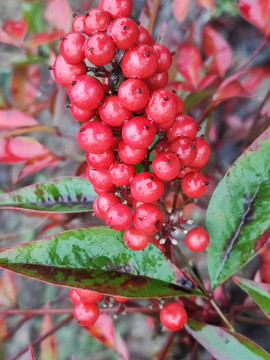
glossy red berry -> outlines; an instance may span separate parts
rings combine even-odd
[[[163,88],[164,88],[167,86],[169,77],[167,71],[165,71],[161,73],[157,73],[150,77],[146,79],[145,78],[145,83],[148,85],[149,89],[153,91],[156,90]]]
[[[132,47],[136,44],[137,41],[139,36],[139,32],[137,24],[131,19],[126,17],[122,18],[120,18],[113,21],[110,25],[108,31],[109,33],[112,37],[118,49],[126,50]]]
[[[97,187],[93,186],[95,192],[99,195],[100,195],[106,192],[115,192],[117,188],[116,187],[116,186],[112,184],[111,186],[110,184],[110,187],[102,189]]]
[[[184,101],[179,97],[177,97],[178,102],[178,106],[177,113],[183,113],[184,109]]]
[[[145,202],[139,201],[136,200],[132,198],[133,199],[132,204],[133,209],[135,210],[140,206],[144,204],[145,204]],[[150,204],[156,205],[158,208],[159,202],[157,201],[153,202]]]
[[[77,138],[79,146],[86,152],[90,152],[95,154],[99,154],[103,153],[108,150],[112,147],[113,139],[113,135],[111,129],[107,126],[98,121],[94,120],[83,124],[80,128],[78,132]]]
[[[74,316],[75,318],[81,326],[87,327],[93,325],[97,320],[99,316],[99,309],[96,303],[89,304],[85,304],[81,302],[81,303],[76,304],[74,308]]]
[[[124,142],[128,145],[135,148],[141,149],[146,148],[151,145],[155,137],[156,131],[155,125],[149,120],[144,116],[136,116],[138,117],[133,117],[128,120],[124,125],[122,129],[122,137]]]
[[[147,29],[140,25],[138,25],[139,34],[138,41],[137,39],[138,44],[150,45],[151,47],[154,43],[154,41]]]
[[[93,8],[88,11],[84,18],[84,25],[85,33],[90,36],[91,35],[99,31],[102,32],[102,31],[106,31],[108,26],[109,26],[111,20],[109,14],[105,11],[101,9]]]
[[[132,111],[138,111],[143,109],[148,103],[150,95],[149,89],[145,82],[139,79],[129,79],[123,82],[119,88],[118,93],[119,101],[122,106],[126,109]]]
[[[132,0],[101,0],[99,7],[104,10],[108,12],[112,18],[125,17],[129,17],[131,13],[132,9]]]
[[[109,207],[107,211],[105,216],[105,220],[108,226],[115,230],[120,231],[127,229],[131,224],[133,220],[133,215],[130,209],[127,205],[121,204],[114,204]]]
[[[105,169],[109,167],[112,163],[114,159],[114,153],[112,149],[112,148],[109,149],[105,151],[106,152],[96,154],[94,153],[90,153],[86,152],[86,160],[89,166],[95,169]]]
[[[184,307],[178,303],[174,302],[172,302],[165,305],[160,312],[160,320],[163,325],[168,329],[172,331],[177,331],[181,329],[186,323],[188,318],[186,311]]]
[[[73,80],[79,75],[85,75],[87,71],[85,63],[83,62],[79,64],[70,64],[66,61],[62,55],[60,55],[56,57],[56,58],[52,68],[54,76],[55,79],[57,83],[65,87],[68,87]]]
[[[115,45],[113,40],[111,36],[103,32],[99,32],[89,37],[84,46],[84,52],[85,56],[89,61],[91,63],[97,66],[105,65],[111,61],[115,54]]]
[[[191,172],[190,172],[186,175],[184,177],[182,181],[182,189],[185,195],[192,198],[196,198],[201,196],[205,193],[207,189],[208,183],[205,177],[202,173],[195,171]]]
[[[106,97],[102,104],[99,108],[99,114],[101,118],[104,123],[110,126],[121,126],[125,120],[129,118],[132,114],[131,111],[128,110],[122,107],[122,105],[120,104],[118,95],[112,95],[114,96]]]
[[[71,32],[63,37],[60,46],[60,51],[62,55],[67,62],[71,64],[79,64],[83,62],[85,57],[83,49],[85,38],[82,33],[78,32]]]
[[[203,137],[196,137],[193,142],[193,143],[196,148],[196,152],[197,152],[195,160],[190,164],[191,167],[196,168],[202,168],[207,164],[210,154],[210,148],[208,144]]]
[[[164,137],[162,140],[157,143],[156,144],[155,149],[156,153],[160,154],[161,153],[166,152],[170,152],[171,146],[171,142],[166,138],[168,137]]]
[[[107,189],[114,185],[113,184],[110,179],[109,173],[108,169],[94,169],[90,167],[88,167],[87,170],[87,177],[91,184],[95,187],[102,189]]]
[[[167,131],[167,129],[171,128],[175,122],[175,118],[172,118],[171,120],[165,123],[157,124],[157,131],[162,131],[160,132]]]
[[[94,201],[96,202],[98,211],[103,220],[105,220],[105,215],[110,206],[114,204],[121,203],[120,199],[112,192],[106,192],[102,194]]]
[[[127,145],[124,141],[120,141],[118,148],[118,153],[119,157],[124,163],[129,164],[136,164],[142,161],[145,157],[147,153],[147,148],[140,149],[131,147],[132,146]]]
[[[151,96],[147,107],[146,108],[146,115],[152,119],[155,123],[160,124],[165,123],[172,120],[176,115],[178,106],[178,102],[177,97],[174,93],[166,89],[160,89],[153,92]]]
[[[131,194],[137,201],[141,201],[149,203],[153,202],[159,199],[162,195],[164,191],[164,185],[162,181],[154,174],[150,172],[146,171],[135,175],[130,185]]]
[[[134,214],[134,225],[136,229],[144,233],[149,234],[154,234],[161,230],[163,226],[164,220],[164,216],[162,212],[156,205],[150,204],[141,204],[136,210]]]
[[[192,141],[188,138],[182,137],[178,137],[171,145],[171,151],[179,156],[180,160],[181,160],[182,166],[190,166],[191,162],[195,160],[196,156],[196,150],[194,145]]]
[[[121,66],[123,73],[127,78],[131,78],[135,77],[145,79],[153,75],[156,71],[158,64],[158,62],[156,54],[152,47],[147,45],[137,45],[131,49],[127,50],[124,55],[122,59]]]
[[[96,303],[102,300],[104,296],[103,294],[91,290],[75,289],[74,289],[80,298],[82,303],[87,304],[89,304]]]
[[[198,130],[198,127],[196,121],[191,117],[187,115],[181,114],[177,114],[175,123],[174,124],[167,132],[167,136],[170,141],[174,141],[176,138],[181,137],[186,137],[192,140],[194,139]]]
[[[95,110],[93,109],[90,110],[86,109],[81,109],[76,106],[72,104],[71,104],[67,107],[69,107],[72,115],[77,121],[81,122],[85,122],[92,119],[93,118],[95,114]]]
[[[165,152],[167,153],[162,153],[156,156],[153,161],[152,164],[153,170],[156,175],[162,180],[164,181],[168,181],[174,179],[179,173],[181,165],[181,163],[178,156],[170,152]]]
[[[184,176],[190,172],[192,172],[196,169],[190,167],[184,166],[182,166],[178,175],[176,176],[179,178],[183,178]]]
[[[71,289],[69,293],[69,296],[73,304],[75,305],[80,302],[81,302],[81,299],[79,295],[76,290],[77,289]]]
[[[104,89],[100,81],[93,77],[88,75],[80,75],[75,78],[75,80],[70,83],[68,90],[68,94],[71,101],[74,105],[80,108],[89,110],[98,108],[105,95]]]
[[[72,23],[72,31],[77,32],[84,32],[84,17],[86,16],[82,15],[72,15],[75,16],[75,17]]]
[[[157,55],[158,61],[158,66],[156,71],[157,73],[161,73],[169,69],[172,63],[172,56],[170,52],[167,48],[167,47],[161,44],[155,44],[154,43],[153,48]]]
[[[104,221],[105,219],[105,215],[101,213],[98,207],[98,203],[97,205],[98,201],[97,198],[96,198],[93,204],[93,211],[95,216],[100,219]]]
[[[149,242],[149,235],[138,230],[133,226],[130,226],[124,233],[123,240],[127,247],[132,250],[142,250],[147,247],[147,246]]]
[[[205,250],[209,244],[209,240],[210,240],[208,232],[203,228],[199,227],[196,227],[189,231],[187,235],[186,236],[186,244],[189,249],[194,252],[200,252]]]
[[[111,178],[112,183],[116,185],[117,186],[124,186],[129,185],[129,184],[131,180],[134,176],[136,172],[134,165],[127,164],[123,163],[119,160],[115,160],[109,168],[110,180]]]

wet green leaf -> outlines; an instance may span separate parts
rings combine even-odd
[[[259,346],[241,334],[219,327],[198,322],[192,319],[187,322],[186,330],[203,346],[208,350],[215,359],[220,360],[238,360],[242,359],[249,360],[270,360],[270,354],[269,354]]]
[[[154,244],[150,243],[145,250],[134,251],[127,248],[123,241],[123,233],[112,230],[107,227],[102,226],[75,230],[71,230],[37,241],[11,247],[0,250],[0,267],[14,271],[23,275],[58,285],[88,289],[107,294],[138,298],[145,298],[169,296],[183,296],[193,294],[201,294],[199,290],[194,291],[196,287],[185,274],[172,263]],[[180,286],[180,283],[187,286]],[[190,291],[193,286],[193,293]]]
[[[92,210],[92,204],[97,195],[94,191],[92,186],[86,178],[77,177],[60,177],[48,180],[23,188],[7,193],[0,194],[0,208],[26,209],[29,210],[49,212],[86,212]]]
[[[254,301],[258,304],[268,317],[270,317],[270,285],[268,284],[257,282],[239,277],[235,276],[234,278],[233,276],[233,281],[243,289],[248,295],[252,297]]]
[[[238,158],[220,182],[214,192],[209,204],[206,217],[206,227],[210,235],[210,243],[207,260],[212,287],[215,288],[246,263],[257,254],[260,249],[270,242],[270,148],[270,129],[268,129]]]

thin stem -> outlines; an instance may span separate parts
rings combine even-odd
[[[177,332],[171,332],[168,337],[166,342],[161,351],[157,359],[157,360],[161,360],[165,359],[166,356],[168,352],[170,346],[173,340],[176,333]]]
[[[219,315],[220,317],[230,330],[235,331],[234,327],[232,325],[222,312],[218,306],[214,301],[212,298],[210,301],[210,303]]]
[[[267,44],[268,40],[266,37],[261,43],[254,51],[249,57],[246,62],[245,62],[243,66],[241,66],[241,70],[245,70],[253,59],[257,56],[257,55],[263,48],[266,44]]]

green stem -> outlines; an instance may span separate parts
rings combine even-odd
[[[231,331],[235,331],[235,329],[229,321],[224,315],[221,310],[212,298],[210,301],[210,303],[218,314],[219,314],[220,317],[226,325]]]

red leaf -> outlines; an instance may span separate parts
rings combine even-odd
[[[59,159],[56,155],[51,152],[48,152],[44,154],[33,158],[29,160],[25,163],[21,169],[15,182],[16,183],[17,182],[24,177],[34,173],[38,171],[59,160]]]
[[[194,89],[192,85],[188,83],[180,81],[172,81],[168,86],[170,90],[181,91],[187,91],[192,92]]]
[[[176,20],[180,23],[181,23],[184,21],[188,11],[190,3],[190,0],[174,0],[172,5],[173,11],[174,16]]]
[[[194,45],[186,43],[180,46],[177,57],[177,69],[190,85],[195,89],[197,88],[199,81],[199,76],[201,65],[201,56],[199,51]]]
[[[238,5],[240,13],[241,16],[256,27],[268,37],[270,34],[270,0],[238,0]]]
[[[269,70],[266,69],[261,67],[257,67],[257,68],[250,68],[246,76],[241,82],[244,88],[248,91],[253,91],[261,82],[265,77],[270,76]]]
[[[205,75],[201,80],[199,84],[199,89],[202,90],[209,86],[210,85],[216,80],[217,80],[218,76],[219,75],[215,75],[209,74],[211,75]]]
[[[14,104],[21,106],[27,104],[29,104],[33,102],[38,92],[40,83],[40,67],[37,65],[32,65],[27,67],[23,66],[19,66],[15,67],[11,79],[11,91],[13,98]]]
[[[52,360],[56,360],[58,359],[57,350],[57,344],[56,339],[54,335],[50,335],[45,339],[41,342],[40,349],[40,360],[48,360],[48,359]],[[47,315],[44,315],[42,320],[41,327],[40,335],[42,336],[53,328],[53,325],[51,317],[49,314],[45,314]]]
[[[9,333],[7,327],[5,317],[5,315],[1,315],[3,316],[0,316],[0,342],[4,339],[6,338]]]
[[[203,30],[203,48],[205,53],[207,57],[213,56],[213,61],[211,65],[211,71],[215,73],[216,71],[223,78],[230,64],[232,56],[232,52],[230,47],[226,40],[216,31],[208,25],[206,25]]]
[[[241,96],[239,97],[252,96],[247,92],[246,92],[244,88],[240,82],[236,80],[233,80],[225,86],[223,87],[219,87],[216,92],[213,96],[213,101],[216,102],[221,102],[228,99]]]
[[[112,320],[108,315],[104,314],[100,314],[99,318],[96,323],[87,329],[91,335],[103,344],[108,347],[112,349],[120,355],[123,360],[129,360],[129,353],[126,345],[123,339],[117,334],[115,334],[114,324]]]
[[[27,40],[26,45],[29,48],[34,48],[45,44],[51,42],[59,40],[60,38],[64,33],[63,31],[59,31],[55,32],[42,32],[35,35],[34,35]]]
[[[17,286],[14,277],[10,271],[8,271],[4,270],[3,273],[2,277],[0,279],[0,307],[9,308],[16,306],[17,302],[18,295]]]
[[[69,32],[70,26],[71,25],[72,13],[70,6],[67,0],[49,0],[45,11],[45,19],[54,26],[54,28],[64,31],[65,33]],[[58,15],[61,14],[61,16]]]
[[[5,22],[3,26],[3,30],[10,36],[15,39],[19,41],[22,41],[24,38],[26,34],[27,30],[27,23],[23,20],[18,21],[10,19]]]
[[[27,356],[27,360],[36,360],[33,349],[32,345],[30,345],[28,349]]]
[[[211,10],[215,9],[215,0],[195,0],[197,3],[198,4],[201,6],[206,8],[207,9]]]
[[[0,110],[0,130],[13,129],[15,128],[29,126],[33,126],[38,125],[38,122],[31,116],[27,114],[17,110]]]
[[[139,17],[139,20],[140,24],[148,30],[151,35],[153,27],[157,14],[160,3],[160,0],[146,0],[142,11]]]

